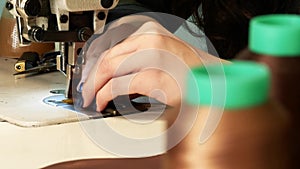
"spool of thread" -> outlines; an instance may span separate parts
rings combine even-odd
[[[238,54],[237,58],[251,60],[266,64],[269,68],[272,75],[270,97],[283,106],[290,114],[292,121],[292,128],[290,138],[291,164],[291,169],[296,169],[300,168],[300,156],[298,155],[300,151],[300,108],[300,65],[300,15],[282,14],[274,14],[272,15],[264,15],[253,18],[250,23],[249,43],[249,47]]]
[[[224,67],[219,65],[194,68],[188,76],[187,87],[186,103],[192,107],[198,107],[198,116],[191,130],[183,140],[171,150],[167,152],[167,160],[168,168],[185,168],[190,169],[198,168],[221,169],[275,169],[287,169],[286,148],[287,144],[285,139],[289,128],[289,119],[285,111],[281,110],[279,106],[270,101],[268,97],[270,78],[268,69],[263,65],[252,62],[233,62],[232,64],[224,65]],[[222,110],[224,107],[224,112],[222,118],[217,127],[210,137],[206,142],[198,142],[205,128],[211,124],[207,123],[207,117],[217,112],[211,110]],[[222,101],[214,101],[216,96],[213,91],[220,91],[220,89],[212,88],[212,86],[219,86],[211,83],[222,82],[224,79],[227,83],[223,87],[226,92],[225,99],[221,105]],[[184,112],[188,115],[193,112]]]

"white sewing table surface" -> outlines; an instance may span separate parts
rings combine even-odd
[[[141,138],[155,136],[165,129],[165,123],[159,120],[147,125],[142,125],[131,122],[121,117],[106,118],[102,119],[86,120],[88,118],[83,114],[79,114],[66,109],[45,104],[43,101],[44,98],[51,95],[49,91],[55,89],[64,89],[65,85],[65,78],[60,72],[56,72],[25,78],[18,79],[13,76],[15,59],[0,58],[0,144],[1,148],[0,153],[0,162],[1,168],[11,169],[18,168],[28,169],[44,167],[53,164],[65,161],[96,158],[117,158],[119,157],[102,149],[89,139],[82,127],[82,123],[96,123],[100,121],[105,121],[117,129],[122,130],[122,134]],[[161,152],[164,152],[165,137],[156,145],[161,148]],[[77,120],[85,120],[80,122]]]
[[[43,126],[63,123],[67,122],[78,121],[78,119],[83,119],[85,118],[83,114],[76,113],[63,108],[53,109],[53,106],[48,105],[43,102],[43,99],[51,95],[49,90],[58,89],[65,89],[65,79],[61,72],[54,72],[46,74],[33,76],[29,77],[16,76],[12,75],[17,72],[14,71],[14,63],[17,61],[13,59],[5,59],[1,58],[0,63],[0,109],[0,119],[3,119],[19,126],[26,127]]]

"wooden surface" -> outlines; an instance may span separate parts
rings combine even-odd
[[[145,158],[135,158],[107,159],[97,159],[79,160],[60,163],[53,165],[45,167],[44,169],[63,169],[61,168],[75,169],[119,169],[117,168],[124,169],[161,169],[164,167],[163,162],[163,155],[159,155],[161,156],[157,156]]]

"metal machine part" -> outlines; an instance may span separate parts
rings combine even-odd
[[[6,6],[10,13],[16,17],[18,25],[20,37],[20,41],[22,45],[27,45],[30,41],[39,42],[79,42],[86,41],[94,31],[101,29],[105,24],[107,16],[109,10],[114,8],[120,0],[8,0]]]
[[[67,83],[65,95],[67,98],[71,98],[71,85],[73,73],[73,70],[77,57],[84,42],[88,40],[92,36],[94,32],[101,32],[106,22],[108,11],[116,7],[120,0],[7,0],[6,7],[12,15],[16,17],[20,46],[30,45],[31,42],[45,43],[56,42],[59,53],[57,56],[57,69],[64,73],[67,79]]]
[[[52,52],[44,53],[41,57],[35,52],[24,52],[22,56],[18,60],[15,65],[15,70],[18,72],[14,74],[15,76],[20,75],[24,77],[27,77],[40,74],[56,71],[56,58],[59,54],[60,56],[60,52]]]
[[[24,52],[21,56],[17,61],[15,65],[15,70],[18,72],[22,72],[26,70],[30,69],[37,66],[40,60],[39,59],[39,54],[35,52]]]
[[[126,96],[119,96],[113,100],[109,102],[106,108],[100,112],[95,111],[96,109],[96,105],[95,101],[87,108],[80,108],[83,106],[79,105],[76,106],[76,104],[82,104],[82,100],[75,100],[75,103],[73,103],[73,100],[67,99],[61,94],[59,93],[53,93],[54,95],[47,97],[43,100],[44,103],[57,107],[65,108],[66,109],[77,112],[81,112],[88,116],[89,119],[94,119],[110,117],[117,116],[121,116],[126,115],[135,114],[148,111],[150,110],[153,111],[162,111],[170,107],[155,100],[149,100],[149,98],[144,96],[138,97],[140,98],[133,99],[129,102],[125,101],[122,101],[122,99],[127,99]]]

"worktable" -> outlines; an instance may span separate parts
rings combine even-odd
[[[92,132],[108,137],[109,134],[102,130],[101,125],[105,124],[118,133],[126,137],[134,139],[145,139],[157,137],[156,141],[150,146],[143,146],[145,153],[149,150],[150,154],[144,154],[143,156],[163,154],[165,150],[165,137],[158,137],[165,129],[166,123],[162,120],[156,120],[151,122],[147,122],[148,117],[156,116],[155,112],[149,113],[145,116],[139,116],[140,120],[146,123],[140,123],[134,122],[124,117],[115,117],[95,119],[89,119],[83,114],[60,107],[52,106],[44,103],[43,99],[52,95],[49,91],[55,89],[64,89],[65,85],[65,77],[59,72],[55,72],[24,78],[17,78],[13,76],[15,59],[0,58],[0,144],[1,148],[0,155],[0,168],[11,169],[29,169],[40,168],[62,162],[83,159],[120,158],[125,156],[105,149],[94,141]]]

